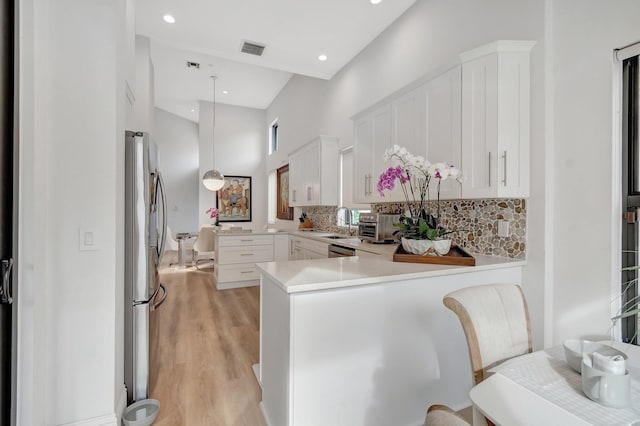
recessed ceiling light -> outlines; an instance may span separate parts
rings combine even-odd
[[[323,54],[322,54],[318,56],[318,60],[321,61],[326,61],[328,59],[327,55]]]
[[[226,90],[223,90],[222,92],[223,94],[227,94],[230,93]]]
[[[163,20],[167,23],[168,23],[172,24],[175,23],[175,19],[172,15],[168,14],[166,14],[163,16]]]
[[[382,0],[370,0],[371,4],[375,5],[380,4]]]
[[[190,110],[191,112],[195,112],[197,110],[195,108],[191,108]]]

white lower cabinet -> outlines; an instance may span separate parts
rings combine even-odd
[[[228,234],[220,235],[216,233],[215,242],[215,265],[214,274],[216,281],[216,286],[218,290],[259,285],[260,275],[255,264],[262,262],[270,262],[274,260],[274,235]]]
[[[285,261],[289,259],[289,236],[285,234],[281,235],[274,235],[274,261]]]
[[[289,241],[290,248],[289,249],[289,260],[319,259],[328,257],[328,244],[323,242],[318,241],[302,237],[290,236]]]
[[[380,255],[378,254],[369,252],[361,250],[356,250],[356,254],[354,255],[361,257],[377,257]]]

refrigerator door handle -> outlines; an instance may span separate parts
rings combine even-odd
[[[2,281],[0,289],[0,304],[11,304],[13,301],[12,297],[11,284],[11,280],[12,270],[14,263],[13,259],[12,258],[8,259],[4,259],[1,261],[2,277]]]
[[[160,287],[157,287],[149,299],[145,300],[134,300],[133,302],[133,306],[138,306],[151,303],[151,302],[156,296],[162,285],[158,286]]]
[[[162,205],[162,235],[161,242],[159,247],[158,256],[158,263],[160,263],[164,254],[166,241],[167,227],[167,204],[165,191],[165,187],[162,176],[161,172],[156,170],[157,181],[156,196],[157,198],[158,188],[161,195]]]
[[[161,288],[163,292],[163,294],[160,300],[157,302],[153,304],[151,309],[154,310],[158,309],[164,302],[167,296],[167,291],[164,285],[160,283],[159,288]]]

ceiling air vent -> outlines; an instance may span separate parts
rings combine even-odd
[[[191,61],[187,61],[186,64],[188,68],[198,69],[200,68],[200,64],[196,62]]]
[[[266,46],[262,44],[257,43],[244,40],[242,45],[241,52],[249,54],[258,56],[262,56],[264,50]]]

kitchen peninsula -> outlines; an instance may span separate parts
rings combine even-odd
[[[477,267],[395,263],[391,260],[392,246],[387,254],[302,261],[259,263],[257,267],[261,273],[260,378],[262,389],[262,410],[269,425],[413,425],[422,424],[428,404],[443,403],[457,409],[469,405],[468,395],[472,377],[465,338],[457,317],[443,306],[442,299],[445,294],[464,287],[492,283],[521,283],[521,271],[524,261],[477,255]]]

